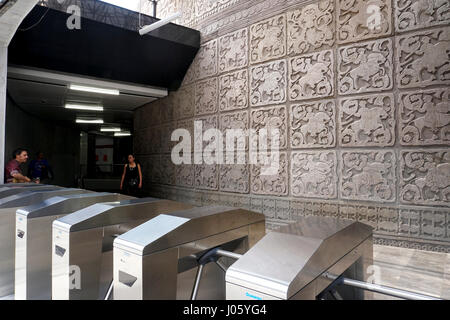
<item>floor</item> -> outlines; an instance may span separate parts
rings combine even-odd
[[[378,284],[438,297],[445,299],[450,299],[450,254],[425,251],[378,245],[374,245],[374,265],[379,267],[379,278],[374,282]],[[374,299],[397,299],[384,295],[378,294],[374,294]]]

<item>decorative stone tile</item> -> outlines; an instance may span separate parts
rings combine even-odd
[[[397,78],[397,84],[399,88],[421,87],[439,84],[450,84],[450,32],[448,28],[433,29],[396,37],[396,60],[397,68],[396,72]]]
[[[146,158],[147,161],[142,165],[143,177],[143,181],[145,177],[146,182],[157,183],[161,182],[161,157],[158,155],[154,156],[151,156]]]
[[[220,115],[220,130],[224,136],[225,142],[226,140],[228,130],[233,129],[240,129],[245,136],[236,138],[233,145],[235,150],[241,151],[248,150],[248,137],[247,135],[249,127],[249,120],[248,111],[238,111],[236,112],[228,113]],[[232,146],[226,145],[226,150]]]
[[[290,142],[291,148],[309,148],[334,147],[336,143],[336,126],[335,119],[336,117],[335,104],[333,100],[327,100],[329,101],[311,102],[305,102],[301,104],[292,104],[290,110]]]
[[[377,232],[387,233],[392,234],[397,234],[398,232],[398,224],[399,216],[398,209],[396,208],[384,207],[380,207],[378,210],[378,223]]]
[[[175,177],[176,165],[172,162],[171,157],[170,155],[162,155],[161,158],[161,179],[160,179],[162,184],[173,185],[175,184]]]
[[[394,1],[396,22],[395,23],[396,31],[401,32],[413,30],[432,26],[450,24],[450,17],[449,13],[450,9],[450,3],[446,0],[398,0]]]
[[[275,218],[276,214],[276,205],[275,200],[271,199],[263,199],[263,212],[262,212],[266,217],[267,218]]]
[[[249,182],[250,170],[249,165],[243,164],[224,164],[220,166],[220,178],[219,187],[220,191],[223,191],[237,193],[249,193]]]
[[[320,52],[302,55],[289,59],[289,100],[302,100],[316,98],[321,98],[331,96],[334,94],[334,55],[332,50],[326,50]]]
[[[420,145],[443,144],[450,145],[450,88],[443,89],[421,90],[416,90],[409,92],[399,92],[399,131],[400,143],[403,145]]]
[[[268,195],[278,195],[280,196],[288,194],[288,160],[286,152],[279,152],[279,164],[278,173],[273,175],[263,175],[262,172],[265,167],[261,164],[251,164],[251,193],[255,194]]]
[[[278,58],[284,56],[286,52],[286,16],[283,14],[262,21],[255,24],[250,27],[250,63],[259,63]]]
[[[392,94],[381,94],[377,95],[372,95],[341,99],[339,102],[339,125],[340,145],[345,147],[382,146],[392,146],[395,142],[394,98]]]
[[[338,40],[340,43],[355,42],[375,37],[390,35],[392,31],[391,16],[392,9],[390,0],[337,0],[337,16]]]
[[[341,199],[361,200],[387,202],[392,202],[396,200],[395,187],[395,155],[393,151],[341,151],[342,160],[341,165],[340,190],[340,195]]]
[[[145,152],[153,154],[160,153],[161,149],[161,127],[150,127],[146,129],[145,138],[146,136],[146,144],[144,148]]]
[[[195,187],[200,189],[213,190],[218,190],[218,175],[219,171],[218,169],[218,165],[209,165],[204,163],[202,164],[195,164]]]
[[[193,117],[194,115],[195,98],[194,93],[194,85],[189,85],[179,89],[177,92],[173,93],[173,104],[175,108],[175,113],[176,119],[183,119]]]
[[[308,217],[309,216],[322,216],[322,206],[320,202],[313,201],[309,201],[305,203],[305,208],[304,215]]]
[[[392,43],[391,39],[380,39],[374,41],[363,43],[357,43],[353,45],[338,48],[338,93],[342,95],[369,92],[375,92],[392,89],[393,86]]]
[[[304,211],[305,203],[302,201],[293,200],[290,202],[291,214],[292,219],[296,220],[300,217],[304,216]]]
[[[287,13],[287,40],[288,54],[303,54],[312,51],[316,51],[320,49],[327,49],[333,46],[335,38],[334,35],[335,31],[334,14],[334,2],[330,0],[324,0],[307,5],[302,8]]]
[[[303,151],[301,152],[291,152],[291,192],[294,197],[323,198],[336,198],[337,194],[337,183],[336,179],[337,175],[336,171],[337,165],[336,151]]]
[[[213,40],[208,42],[201,46],[199,51],[197,54],[197,65],[198,79],[203,79],[208,77],[215,76],[217,73],[218,56],[217,51],[217,40]]]
[[[322,216],[334,218],[339,218],[339,205],[335,203],[331,203],[325,202],[321,204],[322,206]]]
[[[251,110],[250,119],[251,117],[251,129],[254,129],[259,139],[253,142],[255,143],[254,148],[260,150],[261,148],[258,142],[261,138],[261,129],[267,129],[267,150],[271,150],[273,144],[272,139],[272,130],[278,130],[279,134],[279,148],[284,150],[287,146],[287,110],[286,106],[273,106],[271,107],[267,107],[255,109]],[[266,152],[262,150],[260,151]]]
[[[339,209],[339,215],[340,219],[355,221],[357,220],[357,213],[359,209],[358,206],[354,205],[350,205],[344,204],[345,205],[341,205]]]
[[[226,35],[219,38],[219,72],[226,72],[246,67],[248,64],[248,30],[249,29],[245,28]]]
[[[277,199],[276,201],[275,199],[276,211],[276,218],[278,219],[285,220],[289,220],[290,218],[290,202],[289,200],[285,200]]]
[[[252,197],[250,201],[250,206],[251,210],[256,212],[259,213],[263,213],[263,199],[258,197],[259,198],[256,198]]]
[[[279,60],[255,66],[251,68],[250,81],[250,103],[252,107],[273,104],[282,103],[286,101],[286,74],[287,68],[285,60]]]
[[[197,79],[198,73],[198,69],[197,71],[198,64],[197,59],[198,61],[197,55],[192,62],[185,75],[182,84],[182,86],[185,86],[193,83]]]
[[[405,150],[401,151],[400,162],[400,176],[401,180],[400,189],[400,199],[402,203],[417,204],[440,205],[449,205],[450,201],[450,151],[443,149],[441,150],[438,149],[434,150]]]
[[[182,165],[177,165],[175,166],[176,170],[176,185],[179,186],[191,187],[194,186],[194,165],[192,164],[180,164]]]
[[[228,111],[240,109],[244,109],[248,107],[248,74],[247,69],[238,71],[224,75],[219,78],[219,107],[220,111]]]
[[[175,118],[175,110],[173,102],[173,98],[172,96],[168,96],[159,100],[158,99],[161,116],[161,122],[164,123],[172,122]]]
[[[176,128],[174,129],[184,129],[188,131],[190,135],[191,139],[191,146],[193,149],[194,137],[194,123],[193,119],[188,119],[184,120],[178,121],[176,123]],[[175,141],[174,144],[175,145],[182,141]]]
[[[402,235],[418,237],[420,233],[421,215],[420,210],[408,209],[401,209],[399,215],[399,234]]]
[[[195,114],[200,115],[214,113],[218,111],[218,80],[215,76],[215,78],[211,78],[203,81],[197,82],[195,88]]]
[[[161,126],[161,152],[164,153],[170,153],[175,144],[176,143],[171,141],[171,136],[176,127],[175,123],[165,125]]]

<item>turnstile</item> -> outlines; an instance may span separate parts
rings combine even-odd
[[[268,234],[229,268],[226,273],[226,295],[228,300],[275,299],[287,300],[294,299],[317,299],[330,285],[333,281],[327,275],[332,274],[338,277],[344,274],[352,279],[367,280],[367,267],[371,265],[373,257],[372,245],[372,227],[358,222],[321,217],[303,217],[297,223]],[[341,296],[348,299],[361,299],[370,294],[359,289],[350,288],[347,292],[340,292]]]
[[[48,189],[42,190],[38,188],[20,193],[1,199],[0,200],[0,297],[8,296],[14,293],[15,254],[15,215],[17,210],[21,208],[35,203],[39,203],[45,200],[55,196],[91,192],[86,190],[76,189],[69,189],[54,187],[54,186]]]
[[[168,214],[160,215],[120,236],[114,242],[114,299],[138,300],[143,299],[188,299],[198,291],[198,299],[225,299],[225,289],[224,272],[219,268],[220,264],[207,264],[204,268],[201,262],[203,254],[211,249],[219,246],[229,251],[244,253],[265,235],[265,219],[264,215],[242,209],[225,207],[202,207]],[[222,261],[222,265],[227,265],[230,261]]]
[[[161,214],[192,208],[191,205],[171,201],[151,198],[128,200],[113,203],[96,204],[68,215],[53,222],[52,261],[52,298],[65,300],[70,299],[103,299],[112,280],[112,251],[113,241],[115,237],[126,232],[152,218]]]
[[[57,219],[74,212],[97,203],[117,201],[133,198],[124,195],[108,193],[84,193],[53,197],[43,202],[34,204],[17,210],[16,217],[15,292],[15,300],[35,300],[33,299],[45,300],[51,299],[51,294],[52,290],[51,283],[52,249],[52,222]]]
[[[35,190],[42,190],[40,191],[58,188],[54,186],[37,184],[17,185],[13,184],[15,185],[5,185],[2,187],[0,187],[0,199],[24,192],[26,191]]]

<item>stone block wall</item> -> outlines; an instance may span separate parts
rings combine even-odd
[[[361,221],[375,227],[376,243],[429,250],[450,252],[450,2],[445,0],[336,0],[308,1],[278,0],[161,0],[159,4],[160,17],[181,9],[185,16],[178,22],[202,31],[202,47],[186,76],[182,88],[163,99],[138,109],[135,113],[135,151],[143,165],[146,189],[152,195],[184,201],[199,205],[222,204],[247,208],[265,213],[271,227],[295,221],[296,217],[308,215],[330,216]],[[280,167],[277,175],[260,177],[260,167],[256,165],[173,165],[170,160],[171,143],[170,135],[175,128],[185,128],[193,132],[194,120],[203,120],[203,128],[234,128],[259,130],[266,127],[277,127],[280,131]]]

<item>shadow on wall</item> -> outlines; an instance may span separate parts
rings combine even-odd
[[[28,166],[31,160],[34,159],[38,151],[44,152],[46,158],[52,167],[55,176],[51,184],[67,187],[72,187],[76,186],[76,177],[78,173],[80,154],[80,134],[78,130],[57,125],[51,122],[40,119],[22,110],[11,100],[7,97],[6,124],[5,163],[11,160],[11,155],[14,150],[19,147],[27,148],[29,155],[29,160],[22,168],[25,175],[28,171]]]

